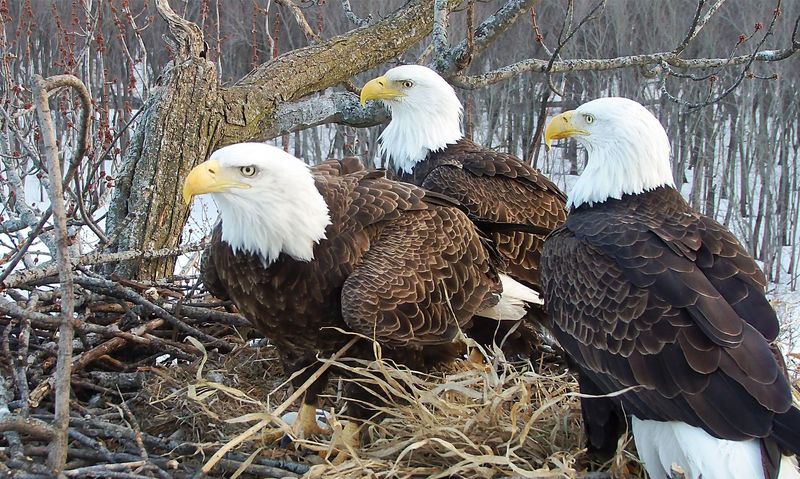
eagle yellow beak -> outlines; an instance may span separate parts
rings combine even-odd
[[[575,127],[572,121],[575,110],[571,110],[562,113],[554,117],[547,126],[545,132],[545,144],[547,149],[550,150],[553,140],[558,140],[580,135],[589,135],[590,133],[586,130]]]
[[[381,76],[371,80],[365,84],[361,91],[360,98],[361,107],[369,100],[389,100],[399,98],[405,95],[399,90],[392,87],[393,82],[385,76]]]
[[[209,160],[194,167],[186,178],[183,187],[182,191],[184,202],[188,205],[193,197],[197,195],[227,191],[232,188],[240,188],[245,189],[250,188],[250,185],[242,182],[233,177],[226,168],[222,168],[216,160]]]

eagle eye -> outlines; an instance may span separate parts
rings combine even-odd
[[[402,87],[405,88],[409,88],[413,87],[414,83],[412,81],[408,80],[404,80],[400,82]]]
[[[243,176],[247,177],[251,177],[255,175],[256,171],[256,167],[251,165],[247,166],[240,167],[240,171]]]
[[[594,119],[594,118],[592,115],[588,114],[584,114],[583,117],[585,123],[589,124],[593,123]]]

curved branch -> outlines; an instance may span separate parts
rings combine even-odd
[[[371,102],[365,107],[361,107],[357,96],[348,92],[326,92],[323,94],[291,103],[282,103],[277,107],[275,115],[277,119],[268,129],[261,132],[265,138],[273,138],[283,134],[302,130],[324,124],[335,123],[358,128],[364,128],[388,122],[390,118],[388,110],[377,102]]]
[[[80,178],[76,177],[82,158],[91,153],[91,143],[90,139],[93,109],[90,95],[88,90],[81,80],[72,75],[57,75],[46,78],[44,89],[49,92],[64,87],[70,87],[78,93],[82,107],[79,122],[79,135],[77,148],[65,177],[64,183],[67,184],[75,177],[75,191],[77,198],[78,209],[84,222],[103,243],[107,244],[108,240],[104,233],[94,222],[90,215],[86,212],[81,192]]]
[[[186,20],[172,10],[168,0],[156,0],[156,8],[161,17],[167,22],[172,38],[165,38],[176,51],[176,55],[180,58],[205,57],[205,45],[203,35],[201,29],[194,23]]]
[[[64,181],[68,183],[76,171],[80,161],[83,157],[91,153],[91,142],[90,140],[93,108],[92,101],[88,90],[82,81],[73,75],[55,75],[44,80],[44,89],[49,92],[56,89],[64,87],[69,87],[73,89],[78,93],[82,107],[79,119],[79,133],[77,149],[74,156]]]
[[[74,313],[74,286],[71,271],[68,246],[69,242],[64,201],[63,181],[56,137],[48,101],[49,90],[67,82],[63,76],[55,77],[45,80],[40,75],[34,75],[33,84],[33,98],[38,113],[50,184],[48,190],[53,214],[56,242],[56,260],[59,267],[59,274],[62,290],[62,299],[56,372],[54,433],[48,454],[48,466],[56,475],[63,470],[67,457],[67,434],[70,408],[69,403],[73,329],[71,321]],[[73,77],[81,86],[85,87],[77,78]]]

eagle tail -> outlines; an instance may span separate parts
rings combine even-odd
[[[503,288],[502,294],[497,304],[478,313],[481,316],[491,318],[497,320],[512,320],[516,321],[522,319],[526,314],[530,306],[535,304],[539,305],[543,304],[543,300],[537,292],[523,285],[505,274],[500,274],[500,278]]]
[[[779,479],[800,479],[800,469],[798,469],[798,465],[797,458],[793,456],[782,456],[778,478]]]
[[[800,410],[796,407],[791,407],[787,412],[776,415],[773,424],[773,431],[771,437],[783,448],[793,454],[800,455]]]

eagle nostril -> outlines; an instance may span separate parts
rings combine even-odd
[[[209,168],[208,171],[209,173],[213,175],[214,173],[215,175],[215,170],[213,168]]]

